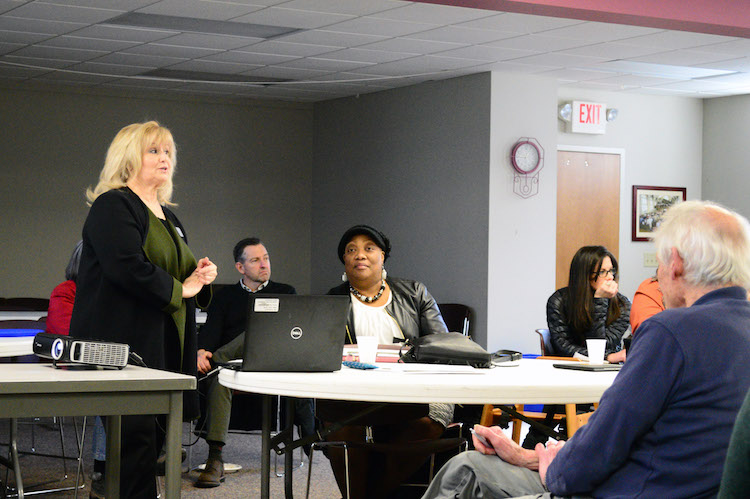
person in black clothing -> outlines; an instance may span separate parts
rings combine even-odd
[[[131,124],[120,130],[111,143],[96,188],[87,190],[87,198],[91,206],[82,230],[83,245],[76,283],[77,289],[70,325],[70,336],[81,339],[93,339],[129,344],[131,352],[137,353],[148,367],[195,375],[196,369],[195,297],[205,285],[211,284],[217,275],[217,267],[207,258],[196,259],[188,246],[185,228],[170,209],[176,156],[174,140],[169,130],[153,122]],[[156,498],[156,486],[157,454],[165,437],[153,415],[133,415],[121,417],[121,440],[120,497]],[[197,395],[193,390],[183,393],[183,416],[188,420],[198,416]]]
[[[268,252],[259,238],[244,238],[234,246],[235,267],[242,276],[238,283],[224,288],[217,292],[208,309],[207,323],[200,329],[197,365],[201,373],[210,372],[212,360],[222,362],[241,357],[243,353],[248,297],[250,293],[279,294],[296,294],[295,288],[286,284],[271,281],[271,264]],[[226,442],[231,413],[232,391],[218,382],[218,377],[214,376],[207,379],[206,416],[206,431],[204,436],[209,446],[209,453],[205,468],[196,482],[195,486],[206,488],[220,486],[224,476],[222,449]],[[297,404],[298,417],[304,432],[314,431],[311,399],[300,399]]]

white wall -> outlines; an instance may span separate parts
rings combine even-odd
[[[556,149],[555,109],[557,100],[556,80],[530,76],[492,73],[490,161],[490,188],[487,271],[488,275],[488,350],[513,349],[536,354],[539,349],[534,329],[545,326],[545,304],[554,286],[555,272]],[[524,199],[513,192],[514,175],[509,158],[511,147],[520,137],[534,137],[544,148],[544,166],[539,175],[539,191],[537,195]]]
[[[704,198],[721,203],[737,211],[750,219],[750,197],[749,193],[750,181],[750,95],[729,97],[708,99],[704,100],[703,155],[704,166],[702,184]]]

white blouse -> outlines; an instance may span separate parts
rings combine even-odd
[[[355,296],[350,294],[352,305],[355,332],[357,336],[374,336],[378,338],[378,344],[392,344],[394,338],[404,339],[403,333],[393,317],[384,308],[393,301],[390,293],[387,301],[383,305],[377,306],[369,306],[363,303]]]

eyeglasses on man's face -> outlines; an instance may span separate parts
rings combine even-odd
[[[613,280],[617,275],[617,270],[613,268],[611,269],[602,269],[597,272],[594,272],[593,275],[597,277],[605,278],[608,274],[612,276]]]

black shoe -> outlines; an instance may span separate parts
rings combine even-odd
[[[196,487],[203,488],[211,488],[220,486],[224,479],[224,465],[222,460],[209,457],[206,462],[204,468],[195,484]]]
[[[104,474],[99,472],[95,472],[92,476],[90,495],[89,494],[90,499],[105,499],[105,485]]]
[[[166,453],[162,452],[159,456],[157,460],[157,476],[165,476],[165,471]],[[187,456],[187,452],[185,448],[181,448],[181,462],[185,462]]]

